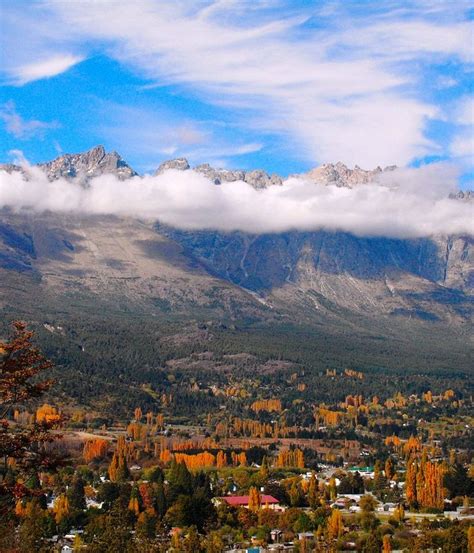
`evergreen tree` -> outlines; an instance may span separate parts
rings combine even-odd
[[[154,487],[154,506],[158,516],[161,519],[165,515],[167,506],[166,504],[166,500],[163,481],[159,480]]]
[[[184,462],[177,463],[173,461],[168,475],[169,489],[168,491],[170,504],[180,495],[191,495],[193,491],[193,479],[191,474],[187,468]]]
[[[87,550],[93,553],[111,553],[124,552],[128,551],[131,545],[132,533],[132,525],[128,510],[119,497],[114,503],[110,511],[104,516],[102,526],[100,530],[95,532],[92,542],[88,545]]]
[[[156,466],[158,467],[154,467],[150,473],[148,478],[149,482],[153,483],[157,483],[161,481],[162,484],[164,480],[164,476],[163,471],[160,467]]]
[[[76,475],[73,480],[71,487],[69,489],[67,494],[69,502],[69,508],[73,511],[82,511],[86,509],[86,503],[84,486],[84,482],[81,476]]]
[[[444,485],[448,490],[450,498],[462,496],[470,496],[474,495],[474,479],[470,478],[465,467],[461,464],[457,463],[450,467],[444,477]]]

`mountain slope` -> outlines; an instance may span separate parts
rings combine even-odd
[[[349,365],[364,368],[383,367],[400,369],[466,371],[469,367],[473,278],[472,237],[458,236],[408,240],[381,238],[364,238],[341,232],[291,232],[280,234],[251,235],[239,232],[182,231],[151,222],[112,216],[75,216],[50,213],[15,213],[4,208],[0,214],[0,309],[3,329],[8,321],[19,316],[33,323],[52,356],[64,366],[97,383],[89,393],[96,398],[100,386],[122,373],[134,385],[126,393],[137,394],[136,386],[151,382],[157,377],[153,371],[184,350],[238,353],[253,350],[258,372],[262,360],[276,356],[303,363],[308,371]],[[84,154],[68,155],[42,166],[52,181],[60,176],[80,182],[84,187],[92,176],[110,172],[124,179],[136,174],[117,154],[108,154],[100,147]],[[382,171],[369,172],[337,164],[312,173],[316,185],[358,186]],[[254,187],[281,186],[281,180],[262,172],[227,172],[201,166],[197,169],[216,181],[243,179]],[[190,170],[184,159],[160,167]],[[119,387],[108,394],[125,393]],[[20,170],[8,165],[7,171]]]

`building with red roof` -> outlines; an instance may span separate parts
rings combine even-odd
[[[249,508],[249,495],[243,495],[241,496],[226,496],[215,498],[216,503],[220,504],[225,503],[231,507],[237,508],[240,507]],[[261,508],[268,508],[272,510],[283,511],[284,507],[280,505],[280,501],[271,495],[261,494]]]

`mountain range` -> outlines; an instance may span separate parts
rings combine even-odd
[[[178,342],[187,332],[201,340],[203,328],[226,332],[248,336],[263,329],[271,336],[291,341],[301,329],[327,344],[327,359],[342,366],[383,367],[405,363],[420,370],[432,366],[452,370],[469,367],[474,275],[472,236],[437,236],[413,239],[358,237],[346,232],[289,232],[277,234],[250,234],[242,232],[187,231],[129,217],[76,215],[55,213],[16,212],[3,207],[0,218],[0,308],[6,321],[20,316],[35,324],[53,352],[84,348],[83,323],[87,317],[101,321],[102,346],[114,338],[118,316],[122,322],[140,320],[144,324],[168,321],[170,332]],[[87,185],[89,178],[110,173],[124,180],[138,175],[116,152],[107,153],[101,145],[83,154],[66,154],[50,162],[38,165],[52,181],[61,177]],[[241,180],[258,189],[284,185],[281,177],[261,171],[232,171],[215,169],[206,164],[191,168],[184,158],[162,162],[156,173],[170,169],[200,172],[216,184]],[[392,171],[393,167],[368,171],[340,163],[323,165],[304,175],[318,186],[334,185],[349,188],[372,182],[380,173]],[[16,165],[2,165],[0,171],[25,171]],[[235,348],[245,351],[247,337]],[[469,193],[460,193],[460,199],[470,201]]]

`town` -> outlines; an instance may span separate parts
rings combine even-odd
[[[343,401],[306,405],[304,401],[288,404],[286,398],[259,397],[260,390],[244,393],[246,383],[221,390],[216,384],[210,393],[234,403],[234,408],[205,411],[193,419],[173,414],[173,392],[164,393],[160,399],[163,410],[158,413],[136,407],[128,421],[104,419],[92,411],[40,402],[35,409],[14,407],[7,416],[9,431],[24,438],[25,429],[34,428],[34,439],[49,460],[29,467],[27,474],[21,468],[28,459],[13,452],[6,459],[2,476],[3,492],[12,491],[13,509],[8,522],[2,525],[2,551],[9,551],[6,540],[13,528],[20,540],[19,551],[159,551],[248,552],[285,551],[450,551],[472,551],[474,540],[474,471],[472,463],[472,400],[451,389],[405,396],[399,392],[390,397],[347,395]],[[362,372],[329,370],[320,379],[341,379],[366,383]],[[307,391],[299,376],[291,373],[286,384],[302,392]],[[27,336],[21,324],[16,338],[2,346],[5,352]],[[311,406],[311,416],[300,416],[301,425],[291,423],[294,406],[302,413]],[[195,379],[189,385],[198,397],[203,388]]]

